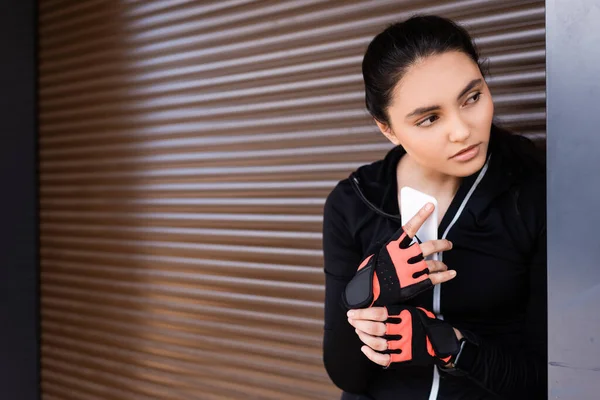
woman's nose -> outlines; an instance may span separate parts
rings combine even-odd
[[[463,142],[467,140],[470,136],[471,132],[469,126],[465,122],[460,116],[456,116],[453,120],[450,127],[449,138],[451,142]]]

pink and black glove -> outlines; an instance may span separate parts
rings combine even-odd
[[[424,259],[422,251],[418,243],[411,244],[412,240],[401,227],[378,252],[367,257],[360,265],[356,274],[347,286],[343,295],[343,302],[348,309],[365,308],[372,306],[382,306],[402,303],[420,293],[429,289],[434,286],[429,278],[430,271]]]
[[[423,366],[435,364],[443,366],[453,361],[460,349],[460,343],[452,326],[442,320],[436,318],[434,314],[424,309],[407,306],[387,306],[388,318],[386,322],[386,333],[384,337],[388,344],[388,349],[382,353],[391,355],[390,362],[386,368],[393,368],[405,365],[418,365]]]

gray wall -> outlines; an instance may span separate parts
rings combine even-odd
[[[38,324],[37,231],[37,217],[35,75],[35,0],[1,0],[0,5],[0,53],[2,57],[0,64],[0,236],[0,399],[30,400],[39,398]]]
[[[600,252],[599,230],[600,218],[600,2],[593,0],[550,0],[546,2],[547,38],[548,188],[549,338],[549,391],[551,399],[572,399],[583,400],[600,398]]]

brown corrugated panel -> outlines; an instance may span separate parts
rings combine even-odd
[[[42,383],[44,399],[334,399],[340,392],[329,382],[321,361],[323,283],[321,241],[322,208],[328,191],[354,167],[380,158],[390,147],[366,116],[360,64],[367,43],[383,26],[417,11],[443,14],[468,25],[492,65],[491,85],[499,118],[522,133],[545,137],[544,1],[343,1],[297,0],[153,1],[46,1],[40,3],[40,121],[42,332]]]

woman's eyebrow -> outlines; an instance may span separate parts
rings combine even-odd
[[[414,110],[411,113],[407,114],[406,119],[429,112],[437,110],[441,108],[439,105],[433,105],[431,106],[421,107]],[[482,79],[478,78],[473,80],[467,84],[457,97],[458,100],[471,90],[478,85],[482,83]]]
[[[441,107],[438,105],[432,105],[434,106],[430,106],[418,108],[413,111],[406,116],[406,120],[414,116],[420,115],[423,114],[440,109]]]
[[[471,90],[478,85],[482,83],[482,79],[480,77],[479,79],[475,79],[470,82],[460,93],[457,98],[457,100],[459,100],[466,94]]]

